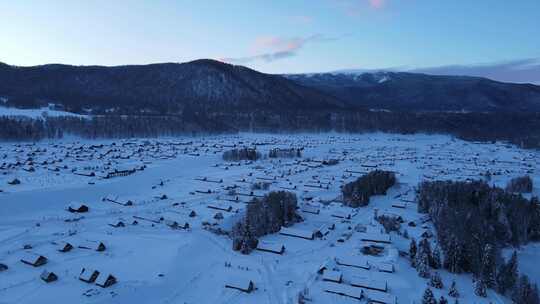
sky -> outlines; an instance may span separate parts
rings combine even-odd
[[[540,83],[540,0],[272,0],[175,0],[94,0],[90,1],[76,0],[18,0],[0,2],[0,61],[14,65],[26,66],[54,63],[81,65],[107,65],[142,64],[164,62],[184,62],[202,58],[209,58],[246,66],[266,73],[304,73],[343,70],[366,70],[377,69],[410,70],[429,73],[484,76],[503,81]]]

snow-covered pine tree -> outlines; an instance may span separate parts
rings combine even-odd
[[[443,296],[441,294],[441,296],[438,303],[441,304],[448,304],[448,300]]]
[[[445,255],[444,266],[447,270],[453,273],[461,273],[461,267],[460,263],[462,258],[462,250],[461,246],[456,238],[452,237],[449,242],[447,246],[447,250],[445,251]]]
[[[416,265],[415,260],[416,262],[417,247],[416,240],[413,238],[412,238],[410,243],[409,250],[409,255],[411,263],[411,266],[416,267]]]
[[[473,287],[475,295],[479,296],[480,297],[486,297],[487,295],[486,286],[482,279],[480,278],[475,278],[477,279],[473,279]]]
[[[486,244],[484,248],[482,258],[481,279],[485,284],[487,288],[494,288],[496,285],[496,271],[495,252],[494,247],[490,244]]]
[[[436,272],[432,274],[429,282],[429,286],[439,289],[443,288],[443,283],[439,273],[437,272]]]
[[[531,297],[533,301],[532,304],[540,304],[540,296],[537,283],[536,285],[535,283],[532,289],[532,297]]]
[[[426,238],[422,238],[419,243],[418,250],[421,256],[423,254],[427,254],[427,255],[429,259],[429,263],[431,266],[432,254],[431,245],[428,239]]]
[[[451,297],[455,298],[459,298],[460,296],[459,292],[458,292],[455,280],[453,280],[450,287],[448,295]]]
[[[435,298],[433,293],[429,287],[424,291],[421,304],[437,304],[437,302]]]
[[[430,276],[429,258],[427,254],[424,253],[417,259],[416,266],[417,271],[419,276],[423,278],[429,278]]]
[[[538,296],[538,289],[536,285],[533,286],[530,282],[529,277],[523,274],[520,278],[518,283],[514,289],[511,297],[514,303],[538,304],[540,300]]]
[[[513,292],[515,287],[518,282],[518,264],[517,253],[514,251],[511,257],[507,263],[502,263],[497,274],[497,285],[499,293],[503,294],[507,294],[509,292]]]
[[[440,250],[438,246],[436,246],[433,251],[432,258],[432,262],[431,267],[435,269],[440,269],[442,266],[441,258],[441,254]]]

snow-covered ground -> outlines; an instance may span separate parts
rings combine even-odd
[[[325,263],[343,273],[343,286],[360,277],[388,283],[387,294],[397,298],[398,303],[419,303],[427,281],[419,277],[406,259],[397,253],[408,250],[409,240],[393,233],[381,256],[364,256],[360,253],[363,231],[379,234],[382,227],[372,219],[375,212],[401,215],[408,222],[421,220],[413,200],[415,186],[424,179],[479,179],[486,170],[492,173],[491,183],[502,186],[512,177],[530,174],[538,185],[539,153],[500,143],[492,144],[464,142],[447,136],[370,134],[360,135],[276,135],[242,134],[201,138],[146,139],[0,144],[0,262],[10,267],[0,274],[0,303],[295,303],[298,293],[305,291],[312,303],[358,303],[355,299],[325,292],[328,285],[317,272]],[[240,201],[231,201],[228,192],[236,184],[238,192],[248,195],[251,184],[258,181],[272,182],[269,190],[287,189],[296,193],[301,204],[308,202],[321,210],[319,214],[301,213],[306,220],[293,228],[312,232],[323,225],[336,225],[325,237],[309,240],[276,234],[263,237],[260,241],[285,245],[283,255],[260,251],[245,255],[234,252],[229,237],[212,232],[220,228],[227,230],[241,215],[249,196],[240,196]],[[399,182],[385,196],[373,197],[369,206],[354,210],[337,203],[341,185],[375,168],[395,171]],[[263,159],[256,162],[225,163],[221,158],[222,152],[236,146],[255,146],[263,153],[274,147],[304,147],[303,156],[297,159]],[[445,286],[443,290],[432,289],[436,296],[447,295],[451,279],[456,279],[461,296],[460,303],[508,303],[490,291],[487,299],[474,297],[470,275],[456,275],[441,271]],[[114,275],[119,282],[107,289],[78,280],[82,267]],[[256,289],[251,294],[224,287],[229,281],[252,280]],[[21,263],[19,259],[29,252],[48,258],[48,263],[37,268]],[[336,260],[365,259],[372,267],[368,270],[334,264]],[[538,245],[532,244],[525,249],[522,264],[534,265]],[[70,214],[65,208],[73,202],[82,202],[90,208],[88,213]],[[107,248],[102,252],[77,248],[88,241],[102,242]],[[47,284],[38,277],[45,268],[58,275],[58,281]],[[419,225],[407,228],[409,235],[418,239],[425,229]],[[395,273],[378,272],[380,263],[393,264]],[[190,229],[170,229],[171,221],[189,223]],[[108,196],[123,202],[131,199],[133,207],[102,200]],[[57,251],[64,241],[76,247],[65,253]],[[326,166],[320,162],[325,159],[340,159],[339,165]],[[334,217],[339,212],[354,215],[350,220]],[[540,282],[539,272],[528,272],[532,279]],[[233,207],[229,213],[208,207]],[[109,178],[103,177],[114,172],[128,175]],[[406,209],[391,207],[396,202],[405,203]],[[217,212],[223,213],[224,219],[213,219]],[[126,227],[112,227],[121,220]],[[9,185],[15,179],[21,182],[17,185]],[[194,210],[196,217],[188,216]]]
[[[38,109],[21,109],[9,107],[0,106],[0,116],[17,117],[26,117],[36,119],[34,118],[53,117],[67,116],[78,117],[83,118],[88,116],[79,114],[64,111],[52,110],[46,107]]]

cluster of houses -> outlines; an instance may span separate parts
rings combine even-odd
[[[58,252],[63,253],[69,252],[75,249],[90,250],[98,252],[102,252],[106,250],[106,246],[101,241],[89,241],[87,240],[74,245],[68,242],[56,242],[52,245],[55,245]],[[79,277],[80,280],[89,283],[95,283],[98,287],[106,288],[116,283],[116,278],[111,274],[106,274],[100,275],[100,272],[96,271],[91,271],[91,275],[85,268],[83,268]],[[20,258],[20,262],[26,265],[34,267],[44,267],[50,261],[46,256],[25,250]],[[59,280],[59,276],[57,273],[44,269],[39,276],[42,281],[49,283]],[[8,266],[4,264],[0,264],[0,272],[8,270]],[[26,246],[31,250],[31,246]]]
[[[101,211],[104,224],[99,228],[110,233],[131,233],[132,229],[144,227],[151,231],[167,231],[175,235],[190,233],[199,228],[226,234],[252,201],[261,198],[270,191],[292,191],[298,198],[298,213],[304,221],[282,228],[268,238],[261,238],[257,243],[255,253],[266,259],[284,260],[305,244],[309,248],[354,244],[355,251],[333,257],[316,270],[316,281],[309,286],[324,293],[382,304],[396,304],[398,299],[392,292],[392,282],[373,274],[396,275],[396,264],[379,257],[394,249],[395,236],[382,232],[381,226],[375,222],[363,223],[371,229],[359,226],[359,211],[342,205],[339,187],[375,169],[391,170],[400,175],[399,162],[409,162],[423,173],[423,180],[446,176],[472,178],[478,175],[478,168],[492,168],[493,174],[515,174],[534,171],[538,161],[533,154],[521,154],[510,161],[495,157],[439,151],[450,148],[434,144],[421,153],[412,147],[386,147],[382,145],[366,146],[353,137],[335,137],[323,139],[302,139],[272,138],[264,140],[224,139],[183,141],[179,140],[123,140],[101,144],[8,144],[0,149],[0,173],[15,187],[19,176],[38,175],[42,170],[52,174],[67,174],[84,179],[105,179],[123,177],[134,174],[156,161],[173,159],[183,154],[195,159],[204,155],[215,155],[218,163],[211,170],[224,173],[214,175],[201,171],[200,175],[189,179],[194,188],[187,191],[184,185],[175,184],[182,196],[181,200],[167,185],[168,181],[149,181],[149,195],[145,198],[131,198],[112,194],[104,196],[98,208],[90,202],[71,202],[65,209],[70,217],[65,220],[67,225],[85,228],[86,216],[91,218],[96,209]],[[401,184],[399,194],[394,196],[386,210],[378,210],[377,214],[403,218],[410,228],[429,234],[429,218],[419,218],[417,222],[406,219],[408,210],[415,209],[414,187]],[[261,161],[220,161],[221,153],[230,149],[245,146],[261,149],[302,149],[304,156],[295,158],[272,158]],[[69,278],[46,269],[50,256],[45,254],[36,254],[32,248],[26,250],[16,265],[0,263],[0,276],[16,267],[38,267],[44,269],[40,276],[41,280],[48,283]],[[80,264],[81,270],[77,278],[82,282],[105,288],[117,283],[116,275]],[[83,251],[107,252],[106,242],[97,240],[85,241],[58,241],[54,245],[58,253]],[[231,275],[224,280],[222,287],[234,292],[252,293],[257,290],[256,280],[249,276]],[[331,148],[322,155],[311,157],[309,151],[324,144]],[[454,168],[445,164],[450,160],[461,165]],[[490,149],[503,149],[499,145]]]

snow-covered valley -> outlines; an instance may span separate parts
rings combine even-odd
[[[312,303],[354,303],[377,300],[388,303],[420,303],[428,280],[420,277],[402,252],[408,252],[410,240],[434,229],[417,211],[414,188],[423,180],[465,180],[484,179],[486,171],[491,173],[490,184],[504,187],[511,178],[530,175],[535,185],[532,195],[539,195],[538,152],[500,143],[472,143],[441,135],[396,135],[376,133],[360,135],[326,134],[269,135],[253,134],[176,138],[24,143],[4,143],[0,146],[0,263],[9,267],[0,273],[0,303],[296,303],[300,293]],[[288,190],[297,195],[303,221],[292,226],[297,237],[280,233],[263,236],[260,241],[270,248],[285,248],[281,254],[260,250],[245,255],[232,250],[232,240],[225,234],[240,217],[251,199],[273,190]],[[381,169],[396,172],[397,182],[385,195],[373,197],[367,207],[353,208],[343,206],[340,200],[341,186],[374,169]],[[455,280],[460,293],[459,303],[511,303],[490,289],[486,298],[474,296],[471,274],[455,274],[439,270],[445,287],[432,290],[437,299],[442,295],[448,298],[450,283]],[[264,158],[256,161],[225,162],[222,158],[223,151],[242,146],[256,147],[264,155],[272,148],[302,148],[302,157],[287,159]],[[385,234],[381,224],[374,220],[375,213],[402,216],[408,236],[395,233]],[[520,252],[527,267],[534,267],[534,259],[539,256],[538,245],[533,243]],[[375,243],[382,249],[380,255],[362,255],[361,246]],[[98,279],[91,283],[81,280],[82,269],[99,271]],[[46,264],[35,267],[22,262],[37,257],[46,257]],[[48,284],[40,278],[44,270],[54,273],[59,279]],[[117,283],[105,288],[98,286],[110,273]],[[269,183],[268,190],[253,190],[251,186],[258,182]],[[88,213],[70,213],[68,207],[76,208],[87,205]],[[248,286],[250,281],[255,289],[249,293],[229,287]],[[530,270],[528,274],[533,281],[540,282],[539,272]],[[92,247],[101,243],[106,247],[101,252]],[[67,252],[59,251],[69,243],[73,248]],[[325,160],[337,160],[337,165],[326,165]],[[339,281],[326,270],[338,272]],[[433,236],[429,242],[438,243]]]

